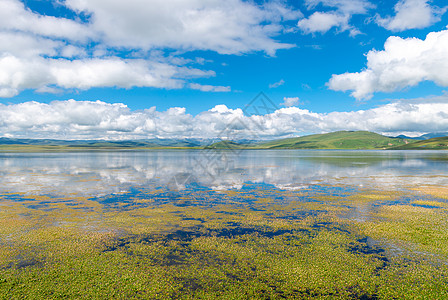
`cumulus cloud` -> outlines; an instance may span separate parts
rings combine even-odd
[[[333,28],[337,28],[338,31],[350,31],[350,35],[354,36],[360,33],[358,29],[349,24],[352,15],[359,14],[366,14],[370,8],[374,8],[374,5],[365,0],[305,0],[306,5],[309,10],[314,9],[320,4],[323,6],[334,8],[335,10],[323,12],[321,11],[316,11],[310,16],[299,21],[297,25],[306,34],[319,32],[323,34]]]
[[[338,91],[354,91],[350,94],[358,99],[368,99],[376,92],[392,92],[410,86],[414,86],[423,81],[432,81],[441,86],[448,86],[448,30],[444,30],[439,32],[432,32],[427,35],[425,40],[421,40],[416,38],[409,38],[405,39],[393,36],[388,38],[382,51],[370,50],[367,55],[367,68],[359,72],[353,73],[346,73],[338,75],[333,75],[328,84],[331,89]]]
[[[287,107],[295,106],[299,104],[299,97],[284,97],[284,102],[281,104]]]
[[[26,89],[33,89],[40,92],[52,92],[64,89],[88,89],[94,87],[114,87],[125,88],[138,87],[179,88],[188,87],[207,92],[220,92],[231,91],[229,86],[200,85],[190,81],[194,78],[215,76],[215,72],[191,67],[194,61],[182,58],[180,52],[195,50],[209,50],[226,54],[242,54],[260,50],[272,56],[279,49],[289,48],[293,46],[276,41],[272,38],[284,31],[283,21],[298,19],[301,14],[279,1],[272,1],[259,5],[241,0],[221,1],[217,0],[169,1],[153,0],[149,1],[131,0],[126,2],[117,0],[106,1],[98,0],[87,1],[79,0],[68,0],[57,2],[80,14],[88,15],[83,22],[80,17],[72,19],[42,15],[29,9],[20,0],[2,0],[0,4],[0,97],[12,97]],[[166,49],[182,50],[176,54],[164,55]]]
[[[201,77],[214,76],[214,72],[177,66],[164,63],[153,62],[140,59],[122,59],[111,57],[102,59],[98,58],[72,60],[44,58],[21,58],[9,55],[2,55],[0,59],[0,97],[11,97],[16,95],[24,89],[36,89],[41,90],[53,86],[69,89],[73,88],[82,90],[94,87],[119,87],[123,88],[140,87],[179,88],[183,86],[183,81],[176,78]]]
[[[111,139],[153,137],[159,134],[169,137],[174,133],[181,132],[189,129],[192,117],[185,113],[185,108],[171,108],[164,112],[157,112],[154,107],[139,111],[132,111],[124,104],[110,104],[99,101],[94,102],[70,100],[66,101],[55,101],[49,104],[34,102],[29,102],[13,105],[0,105],[1,131],[20,137],[28,135],[39,138],[46,137],[52,137],[72,139],[91,139],[100,138]]]
[[[442,9],[438,7],[429,5],[430,0],[401,0],[394,6],[395,16],[383,18],[378,15],[376,17],[377,24],[391,31],[401,31],[409,29],[421,28],[425,28],[441,20],[441,15],[446,12],[446,8]]]
[[[164,111],[157,111],[155,107],[134,111],[124,104],[117,103],[111,104],[99,101],[55,101],[48,104],[35,102],[5,105],[0,104],[0,136],[24,138],[97,139],[134,139],[159,137],[164,138],[213,138],[244,139],[265,139],[314,133],[329,132],[340,130],[366,130],[391,135],[398,135],[404,133],[411,135],[418,135],[430,132],[448,131],[448,95],[432,99],[419,99],[415,101],[397,102],[384,105],[368,110],[341,112],[318,113],[292,106],[279,109],[269,114],[246,116],[241,108],[231,109],[224,105],[218,105],[211,109],[200,113],[195,116],[188,114],[185,108],[174,107]],[[290,98],[292,102],[299,99]]]
[[[310,17],[303,19],[298,22],[298,25],[301,30],[306,33],[313,33],[317,32],[321,33],[325,33],[329,30],[334,27],[338,27],[343,31],[348,28],[348,16],[343,15],[335,13],[331,13],[315,12]]]
[[[282,29],[280,21],[285,20],[298,19],[300,12],[292,10],[278,2],[269,2],[263,6],[259,6],[252,3],[239,0],[222,1],[218,0],[196,0],[192,1],[174,0],[170,1],[158,0],[145,1],[135,0],[126,1],[116,0],[105,1],[101,0],[65,0],[65,5],[76,11],[91,14],[91,27],[94,31],[102,33],[105,43],[113,46],[148,49],[162,47],[191,50],[211,50],[225,54],[236,54],[254,51],[264,51],[272,56],[277,49],[290,48],[292,45],[275,42],[271,37],[277,35]]]
[[[66,18],[58,18],[51,16],[46,16],[37,14],[28,9],[26,9],[24,4],[18,0],[2,0],[0,3],[0,30],[8,30],[12,32],[24,32],[34,34],[41,36],[57,38],[69,39],[73,41],[85,41],[90,38],[94,38],[96,34],[90,30],[88,26]]]

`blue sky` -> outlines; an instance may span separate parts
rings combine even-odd
[[[262,120],[263,128],[256,136],[267,138],[340,130],[370,130],[387,134],[405,133],[415,135],[433,131],[448,131],[446,89],[448,85],[448,17],[446,0],[403,0],[395,1],[339,0],[256,1],[180,0],[165,1],[71,0],[45,1],[37,0],[0,0],[0,135],[14,137],[113,138],[178,137],[213,137],[233,118],[241,117],[241,109],[262,90],[278,108],[276,115]],[[398,121],[384,126],[390,120],[380,121],[379,112]],[[75,119],[67,109],[79,111]],[[84,119],[82,109],[89,110]],[[174,110],[179,117],[172,120]],[[355,115],[347,119],[348,112]]]

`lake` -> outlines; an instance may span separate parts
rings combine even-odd
[[[105,298],[114,295],[118,298],[244,299],[255,298],[347,298],[380,299],[425,297],[431,299],[448,297],[448,217],[448,152],[438,151],[242,150],[226,151],[208,150],[155,150],[151,151],[70,152],[52,153],[0,153],[0,292],[13,298]]]

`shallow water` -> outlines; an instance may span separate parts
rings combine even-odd
[[[312,151],[298,150],[252,151],[172,150],[150,151],[62,153],[0,153],[0,193],[26,193],[43,195],[64,196],[69,194],[87,196],[103,196],[131,191],[139,188],[154,189],[161,187],[167,190],[180,190],[194,186],[193,190],[203,188],[218,190],[240,189],[248,185],[266,185],[281,190],[297,190],[318,185],[344,186],[346,188],[379,188],[383,187],[399,189],[417,185],[448,185],[448,153],[443,151]]]
[[[233,151],[197,150],[156,150],[146,151],[47,153],[0,153],[0,291],[13,298],[108,298],[115,292],[117,298],[210,298],[237,299],[260,298],[352,298],[379,299],[424,297],[437,298],[447,296],[448,252],[448,151],[405,151],[255,150]]]

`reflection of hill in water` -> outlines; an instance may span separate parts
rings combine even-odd
[[[133,187],[181,189],[192,183],[214,189],[238,189],[248,182],[270,184],[282,189],[298,189],[316,184],[364,186],[363,187],[383,185],[394,187],[416,184],[448,184],[447,153],[440,152],[358,151],[306,151],[302,150],[248,151],[236,152],[204,150],[164,151],[136,152],[64,153],[32,154],[0,154],[0,177],[1,192],[66,195],[70,194],[92,196],[105,195],[127,191]]]
[[[315,155],[305,156],[300,156],[300,159],[306,160],[315,163],[323,163],[341,167],[348,167],[357,166],[361,167],[372,166],[378,164],[384,165],[385,161],[388,164],[400,166],[401,165],[410,165],[410,161],[418,162],[417,165],[425,164],[426,161],[431,162],[437,161],[444,162],[448,162],[448,153],[442,152],[412,152],[414,153],[395,151],[349,151],[316,151],[312,153]]]

